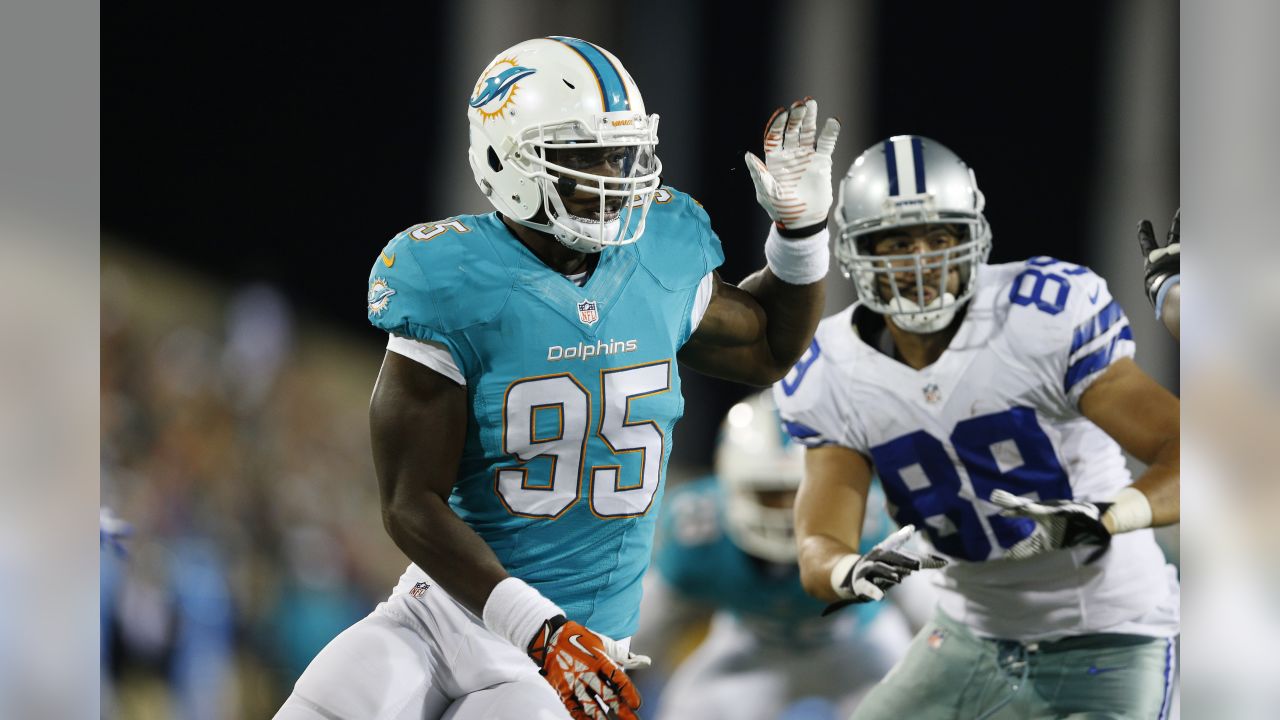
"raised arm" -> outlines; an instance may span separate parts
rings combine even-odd
[[[841,124],[831,117],[817,135],[817,102],[810,97],[777,110],[768,123],[764,139],[765,161],[748,152],[745,159],[755,186],[757,200],[774,222],[764,248],[768,264],[735,287],[716,279],[713,296],[698,328],[681,352],[679,360],[702,373],[762,387],[781,378],[806,349],[820,319],[825,295],[824,281],[829,261],[827,219],[832,200],[831,157]]]
[[[800,357],[809,344],[820,319],[824,300],[824,283],[820,281],[802,285],[792,285],[781,280],[767,267],[752,274],[736,287],[722,281],[717,277],[711,301],[697,331],[680,351],[679,361],[704,374],[760,387],[767,386],[782,378]]]
[[[1180,339],[1180,210],[1175,213],[1163,248],[1156,241],[1152,224],[1149,220],[1142,220],[1138,227],[1138,244],[1144,259],[1144,285],[1157,317],[1176,339]]]

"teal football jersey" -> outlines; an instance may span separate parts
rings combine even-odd
[[[811,643],[835,639],[837,625],[833,622],[815,622],[827,604],[806,594],[802,586],[798,564],[775,564],[754,558],[732,542],[726,527],[724,492],[713,475],[679,487],[671,493],[659,524],[655,561],[656,569],[682,596],[700,603],[729,611],[759,628],[768,628],[773,634]],[[883,497],[876,482],[872,487],[859,551],[865,553],[889,535],[891,522],[883,509]],[[859,627],[869,623],[883,606],[882,602],[851,605]]]
[[[415,226],[394,237],[372,267],[368,298],[369,320],[384,331],[446,348],[466,381],[470,413],[464,451],[450,503],[455,512],[487,542],[507,570],[561,606],[571,619],[616,638],[630,636],[637,626],[642,577],[651,554],[656,508],[661,501],[672,433],[684,407],[675,355],[693,332],[693,313],[699,282],[724,261],[719,242],[703,209],[686,194],[662,187],[651,208],[643,236],[635,244],[607,247],[583,288],[541,263],[493,213]]]

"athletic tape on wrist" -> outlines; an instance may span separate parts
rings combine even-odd
[[[1152,512],[1150,504],[1145,494],[1131,486],[1125,488],[1116,495],[1103,517],[1111,516],[1114,534],[1150,527],[1152,520]]]
[[[813,283],[825,278],[829,268],[830,254],[828,249],[829,231],[824,227],[813,235],[803,238],[783,238],[775,225],[771,227],[765,246],[765,252],[767,265],[774,275],[788,284],[803,285]]]
[[[1155,303],[1156,319],[1162,322],[1163,306],[1167,293],[1174,287],[1180,284],[1180,273],[1171,276],[1163,282],[1157,292]]]
[[[518,578],[508,577],[497,584],[487,599],[482,612],[483,623],[490,631],[506,639],[523,652],[527,650],[530,643],[545,621],[557,615],[565,614],[563,610],[536,590]]]
[[[846,587],[845,582],[860,556],[854,552],[846,555],[836,562],[831,571],[831,586],[840,598],[847,599],[854,597],[853,587]]]

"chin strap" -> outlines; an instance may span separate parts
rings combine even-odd
[[[910,300],[903,298],[894,298],[889,304],[891,311],[890,316],[895,325],[904,331],[920,334],[936,332],[947,327],[954,318],[958,308],[955,296],[949,292],[922,307]]]

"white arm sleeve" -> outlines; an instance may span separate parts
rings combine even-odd
[[[448,349],[441,345],[434,343],[424,342],[395,335],[389,335],[387,349],[424,365],[460,385],[466,386],[465,377],[458,367]]]
[[[706,274],[700,282],[697,289],[691,313],[691,323],[690,336],[696,330],[708,307],[713,296],[715,277],[714,271]]]

